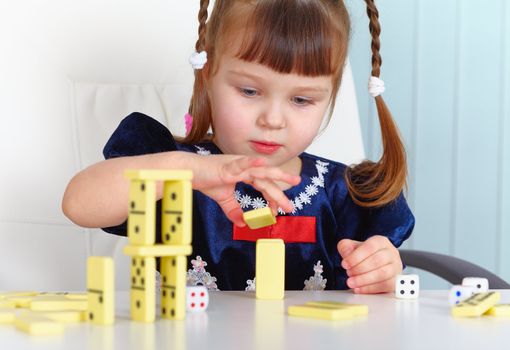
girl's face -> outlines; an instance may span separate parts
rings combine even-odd
[[[225,53],[219,63],[217,72],[208,80],[208,92],[211,103],[214,129],[214,141],[224,154],[254,155],[266,157],[269,165],[285,167],[297,160],[297,156],[309,146],[317,134],[329,103],[332,90],[332,76],[308,77],[292,74],[282,74],[260,64],[243,61]]]

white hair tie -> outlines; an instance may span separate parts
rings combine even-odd
[[[202,69],[207,62],[207,51],[203,51],[199,53],[195,52],[191,55],[189,59],[189,63],[192,65],[193,69]]]
[[[385,90],[385,88],[384,81],[375,76],[371,76],[369,80],[369,88],[368,86],[369,94],[374,98],[382,94]]]

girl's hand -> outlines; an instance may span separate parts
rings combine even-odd
[[[291,185],[297,185],[300,181],[300,177],[283,172],[280,168],[266,165],[266,159],[261,157],[226,155],[210,155],[208,156],[198,156],[192,159],[193,179],[193,188],[202,192],[217,202],[225,213],[228,219],[238,226],[245,226],[242,210],[234,195],[235,186],[237,182],[246,182],[262,193],[274,215],[276,215],[278,206],[286,212],[294,210],[291,203],[275,182],[285,182]]]
[[[389,240],[388,237],[377,235],[369,238],[364,242],[361,242],[348,239],[343,239],[338,243],[337,248],[343,260],[341,265],[346,271],[348,276],[347,285],[356,293],[367,294],[393,292],[396,276],[402,272],[402,262],[398,251]]]

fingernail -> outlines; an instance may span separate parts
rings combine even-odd
[[[350,267],[348,263],[344,261],[343,260],[341,264],[342,266],[345,270],[351,269],[350,268]]]
[[[350,277],[347,281],[347,284],[350,288],[354,288],[356,286],[355,281],[351,278]]]

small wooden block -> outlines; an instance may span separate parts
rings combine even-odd
[[[169,319],[181,320],[185,318],[186,310],[186,276],[187,258],[184,256],[174,256],[172,257],[165,257],[161,258],[161,275],[162,279],[161,292],[161,312],[162,318]]]
[[[13,323],[15,318],[16,313],[14,308],[0,308],[0,324],[4,324]]]
[[[272,225],[276,223],[276,219],[273,215],[269,207],[263,207],[265,208],[260,208],[248,211],[243,213],[244,220],[250,229],[256,229],[267,226]]]
[[[313,318],[329,320],[341,320],[350,319],[356,316],[355,312],[351,309],[347,308],[341,308],[328,306],[310,305],[296,305],[288,307],[288,314],[291,316],[295,316]]]
[[[500,292],[486,292],[475,294],[451,308],[452,316],[457,317],[474,317],[482,315],[484,313],[497,303],[500,299]]]
[[[256,299],[284,299],[285,275],[285,246],[283,240],[279,239],[258,239],[256,245]]]
[[[64,327],[62,324],[55,322],[43,316],[32,313],[22,313],[16,316],[14,321],[16,328],[32,335],[54,335],[63,333]]]
[[[126,255],[134,257],[157,257],[176,256],[183,255],[187,256],[191,254],[192,250],[192,245],[174,245],[156,244],[151,246],[146,246],[128,245],[123,248],[123,251]]]
[[[125,170],[125,176],[131,180],[139,180],[162,181],[167,181],[190,180],[193,178],[193,174],[191,170],[167,170],[145,169],[139,170]]]
[[[506,317],[510,316],[510,304],[497,304],[487,310],[484,314],[485,315],[500,317]]]
[[[86,311],[88,307],[88,301],[84,300],[72,300],[65,297],[46,297],[37,297],[31,300],[28,307],[32,310],[37,311]]]
[[[355,316],[360,316],[367,315],[368,313],[368,305],[358,304],[351,304],[332,301],[318,301],[314,302],[308,302],[304,305],[317,306],[321,306],[335,308],[346,308],[352,311]]]

